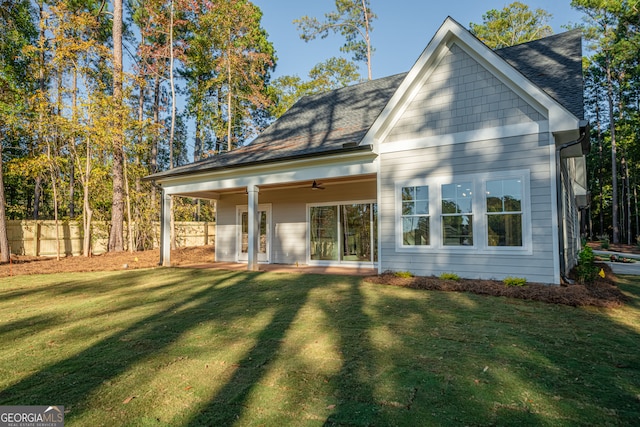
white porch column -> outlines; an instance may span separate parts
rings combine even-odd
[[[259,188],[255,185],[247,185],[248,203],[248,264],[247,269],[251,271],[258,271],[258,260],[259,238],[260,229],[259,228],[259,219],[258,196]]]
[[[170,259],[171,241],[171,196],[166,194],[164,190],[162,192],[161,215],[161,224],[160,249],[161,253],[160,260],[162,266],[170,267],[171,263]]]

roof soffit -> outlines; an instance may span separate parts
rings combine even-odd
[[[332,166],[337,166],[359,164],[373,164],[378,156],[371,151],[360,150],[347,153],[334,154],[329,156],[304,158],[281,162],[258,164],[237,168],[207,170],[178,175],[171,175],[154,179],[155,182],[164,188],[168,188],[176,186],[182,186],[186,184],[207,182],[213,185],[215,182],[241,178],[246,179],[255,178],[257,184],[261,183],[259,177],[282,173],[287,173],[293,170],[302,170],[306,168],[328,168]]]
[[[378,152],[377,144],[385,138],[413,98],[425,83],[454,43],[493,74],[497,78],[529,103],[543,115],[549,118],[549,127],[551,131],[559,131],[579,128],[579,119],[508,63],[496,53],[485,45],[452,18],[448,17],[436,33],[376,120],[362,140],[361,145],[370,144],[374,146],[374,151]]]

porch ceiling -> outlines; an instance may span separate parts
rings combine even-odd
[[[321,178],[308,180],[292,181],[286,182],[257,185],[261,192],[292,189],[307,188],[311,190],[314,181],[322,187],[327,188],[337,184],[352,184],[375,181],[377,179],[375,174],[368,174],[366,175],[329,178]],[[246,193],[246,187],[231,188],[216,190],[216,189],[188,192],[182,192],[174,194],[175,196],[214,200],[218,200],[221,195],[240,194]]]

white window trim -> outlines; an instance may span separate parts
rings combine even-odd
[[[355,261],[341,261],[339,256],[337,260],[311,260],[310,243],[311,230],[310,217],[310,207],[338,206],[352,204],[378,204],[378,201],[374,199],[365,199],[363,200],[354,200],[327,202],[307,203],[305,208],[306,222],[306,234],[305,238],[306,254],[306,259],[307,265],[314,266],[338,266],[363,267],[372,268],[377,267],[380,259],[380,254],[378,251],[378,261],[363,262]],[[340,254],[342,250],[342,239],[339,239],[338,253]],[[378,207],[378,218],[380,217],[379,206]],[[377,239],[379,245],[379,236],[375,236]],[[340,209],[338,209],[338,215],[340,215]],[[372,229],[372,238],[374,237]],[[380,229],[379,228],[379,224],[375,225]],[[337,224],[340,228],[340,223]]]
[[[466,253],[516,255],[533,255],[531,215],[530,169],[519,170],[499,171],[473,174],[427,177],[395,182],[395,240],[396,252],[405,253]],[[486,182],[506,179],[522,179],[522,246],[489,246],[486,216]],[[472,199],[473,233],[473,246],[445,246],[442,241],[442,211],[441,200],[442,185],[464,181],[471,182],[474,194]],[[402,187],[410,186],[429,186],[430,245],[409,246],[403,244],[402,233]]]
[[[400,194],[400,204],[399,211],[400,209],[399,226],[399,234],[397,234],[401,245],[404,247],[413,247],[418,246],[428,248],[432,246],[432,242],[431,227],[432,222],[431,220],[433,215],[431,211],[431,206],[433,202],[430,187],[428,190],[428,214],[424,214],[404,215],[402,212],[403,199],[402,198],[402,187],[411,187],[415,188],[420,186],[403,185],[399,188]],[[404,245],[402,242],[404,241],[403,236],[403,218],[407,217],[427,217],[429,220],[429,245]]]

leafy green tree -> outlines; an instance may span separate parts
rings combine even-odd
[[[256,118],[271,103],[267,91],[267,85],[276,60],[274,48],[261,24],[262,14],[260,9],[247,0],[227,0],[218,2],[210,3],[208,8],[201,10],[193,27],[193,43],[187,57],[187,75],[190,79],[188,85],[191,98],[190,106],[198,124],[198,137],[201,138],[208,127],[215,135],[215,142],[219,151],[223,146],[228,150],[233,149],[259,130]]]
[[[470,31],[488,46],[493,49],[498,49],[538,39],[553,34],[552,28],[547,24],[552,15],[543,9],[530,10],[526,4],[519,2],[513,2],[501,10],[491,9],[483,15],[483,20],[482,24],[470,23]]]
[[[29,58],[24,55],[23,49],[27,46],[34,43],[38,35],[34,22],[35,12],[28,0],[0,0],[0,28],[2,28],[2,37],[0,37],[0,262],[8,262],[10,258],[10,251],[6,223],[6,200],[3,169],[4,165],[3,150],[4,146],[10,147],[12,141],[18,140],[16,133],[19,133],[24,116],[25,107],[24,100],[27,94],[33,91],[35,83],[28,71]]]
[[[368,73],[368,79],[372,80],[372,73],[371,60],[373,51],[370,34],[372,30],[371,22],[377,17],[370,9],[369,0],[335,0],[336,10],[325,14],[325,20],[321,21],[314,17],[305,16],[293,21],[301,32],[300,37],[307,42],[317,37],[326,38],[330,31],[341,34],[345,39],[345,44],[339,49],[343,52],[353,54],[353,60],[366,62]]]
[[[638,35],[638,0],[613,0],[604,2],[595,0],[573,0],[571,5],[584,14],[585,27],[584,32],[593,53],[590,60],[592,65],[599,70],[601,86],[605,101],[603,111],[599,116],[603,117],[602,123],[607,127],[606,139],[610,142],[611,158],[611,221],[612,243],[619,243],[621,231],[620,218],[626,217],[627,242],[631,241],[630,212],[630,197],[631,191],[627,174],[630,168],[628,155],[632,146],[637,144],[637,139],[633,144],[625,143],[620,147],[621,141],[633,140],[633,126],[624,128],[618,125],[633,117],[633,111],[637,111],[638,57],[640,50],[640,39]],[[621,216],[619,194],[621,190],[627,194],[626,206],[627,210]],[[622,164],[623,177],[619,176],[619,160]],[[618,183],[622,177],[622,190]],[[637,125],[637,121],[630,121]]]

